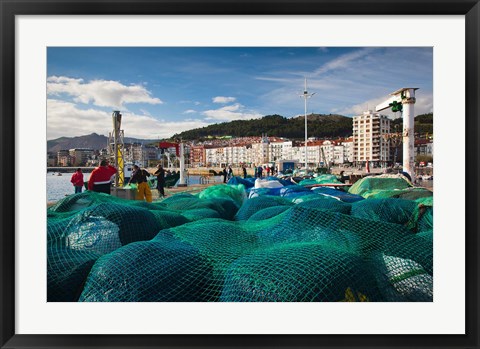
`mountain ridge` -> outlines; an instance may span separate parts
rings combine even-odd
[[[99,150],[108,147],[108,137],[94,133],[90,133],[92,134],[87,135],[72,137],[62,137],[55,139],[47,141],[47,152],[57,152],[61,150],[64,150],[76,148],[87,148],[95,150]],[[158,142],[158,140],[152,139],[140,139],[129,137],[125,137],[124,140],[125,143],[140,143],[145,144]]]

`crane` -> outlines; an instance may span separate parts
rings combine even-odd
[[[410,176],[413,183],[414,181],[414,137],[414,105],[416,101],[415,92],[419,88],[405,87],[407,88],[402,88],[390,94],[391,97],[376,106],[376,111],[379,112],[379,111],[391,108],[394,112],[398,111],[402,112],[403,120],[403,171],[407,172]]]
[[[122,187],[124,184],[125,173],[124,166],[124,132],[121,128],[122,114],[118,111],[113,111],[112,115],[113,127],[113,131],[109,135],[109,154],[113,161],[114,165],[117,169],[117,173],[115,176],[115,187]]]

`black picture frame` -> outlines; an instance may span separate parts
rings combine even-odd
[[[478,125],[479,109],[479,80],[480,6],[477,0],[405,0],[401,1],[375,0],[282,0],[278,1],[260,0],[237,1],[229,0],[87,0],[72,1],[60,0],[0,0],[1,43],[0,48],[1,68],[0,72],[1,90],[1,141],[0,162],[3,166],[0,173],[1,210],[0,215],[1,229],[0,238],[1,258],[0,262],[1,282],[0,295],[1,301],[0,348],[101,348],[105,347],[138,348],[226,348],[231,347],[274,348],[479,348],[478,295],[478,205],[479,129]],[[351,15],[464,15],[466,22],[466,157],[465,161],[467,186],[465,203],[466,231],[466,306],[466,335],[460,335],[31,335],[15,333],[15,202],[15,123],[15,16],[20,15],[142,15],[146,14],[245,15],[269,14],[274,15]],[[444,321],[449,321],[447,313]]]

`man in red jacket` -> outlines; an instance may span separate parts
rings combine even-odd
[[[107,160],[102,160],[99,166],[93,170],[90,176],[88,184],[88,190],[110,194],[111,178],[116,172],[117,174],[117,169],[109,164]]]
[[[78,168],[71,178],[71,182],[73,185],[75,189],[75,193],[81,193],[84,185],[84,179],[83,174],[81,168]]]

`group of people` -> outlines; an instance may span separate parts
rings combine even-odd
[[[254,174],[255,178],[263,178],[264,172],[267,177],[275,174],[275,168],[272,164],[272,166],[263,166],[263,168],[260,164],[260,166],[254,168]]]
[[[222,172],[223,178],[223,183],[227,183],[227,179],[228,180],[233,177],[233,171],[231,167],[232,166],[225,166]]]
[[[102,160],[99,166],[94,169],[91,174],[87,186],[88,190],[110,194],[111,180],[112,176],[118,172],[114,166],[111,166],[107,160]],[[150,174],[147,170],[141,169],[138,165],[134,165],[132,174],[128,183],[129,184],[136,184],[137,188],[135,200],[145,200],[148,202],[152,202],[152,193],[148,181]],[[157,189],[160,197],[165,197],[165,193],[164,189],[165,185],[165,171],[162,165],[158,164],[155,172],[153,175],[157,177]],[[84,178],[81,168],[77,168],[70,180],[75,189],[75,193],[81,193],[84,185]]]
[[[264,174],[268,177],[268,176],[273,175],[276,173],[275,167],[273,165],[269,166],[258,166],[258,167],[254,165],[254,177],[257,178],[263,178]],[[226,183],[229,179],[233,177],[233,171],[231,167],[232,166],[225,166],[221,172],[220,173],[223,177],[223,182]],[[242,165],[243,178],[247,178],[247,170],[246,165]]]

